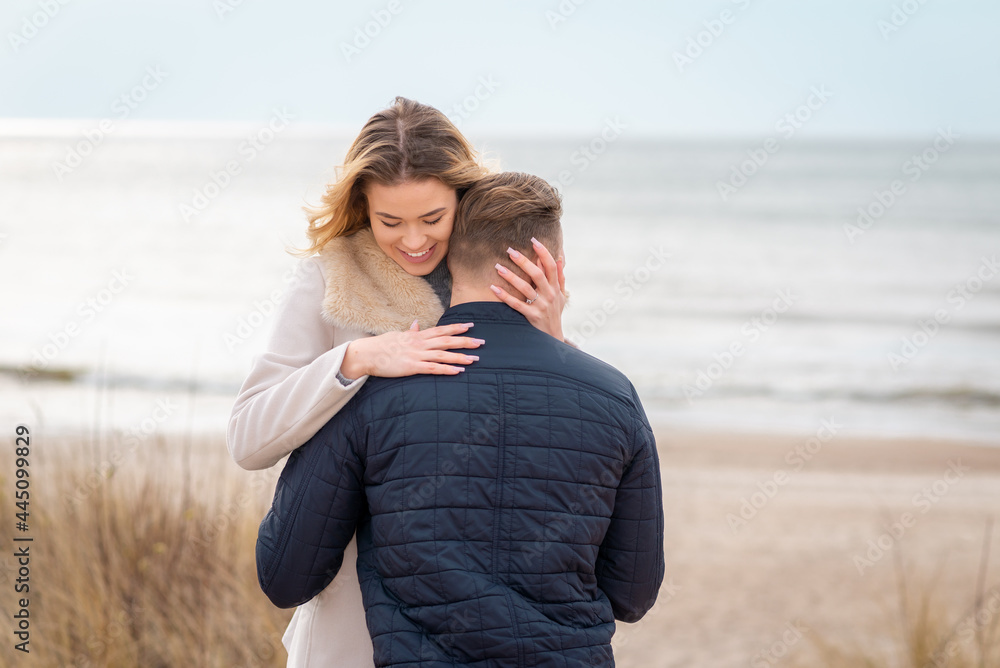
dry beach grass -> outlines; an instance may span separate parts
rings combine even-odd
[[[36,437],[32,467],[32,488],[31,653],[26,657],[5,641],[0,650],[1,665],[174,667],[179,666],[282,666],[286,657],[279,639],[291,613],[273,608],[256,584],[254,553],[257,526],[268,501],[276,472],[247,474],[217,457],[192,454],[195,449],[226,447],[219,440],[186,445],[183,438],[149,440],[136,449],[127,440],[98,447],[83,440],[41,443]],[[10,620],[10,585],[4,583],[4,617]],[[0,563],[5,581],[12,577],[12,564],[7,556]],[[0,497],[3,507],[13,507],[5,479]],[[12,528],[5,522],[3,534]]]
[[[658,604],[640,624],[620,627],[615,639],[618,665],[628,667],[711,666],[843,666],[980,668],[1000,665],[1000,567],[1000,527],[988,534],[987,521],[1000,513],[1000,449],[939,442],[831,439],[794,470],[785,458],[806,440],[799,437],[668,432],[660,436],[666,524],[667,577]],[[250,474],[229,461],[223,438],[155,437],[138,444],[112,436],[42,441],[36,434],[33,449],[31,655],[15,653],[9,632],[0,649],[0,665],[56,666],[282,666],[286,657],[279,638],[291,613],[274,609],[257,588],[253,550],[257,526],[269,502],[277,470]],[[0,559],[0,613],[12,620],[14,563],[7,549]],[[3,460],[0,507],[13,512],[11,461]],[[11,546],[11,522],[0,523],[0,541]],[[767,484],[779,469],[786,474],[773,488]]]

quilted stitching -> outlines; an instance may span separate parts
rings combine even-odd
[[[636,621],[652,606],[663,576],[663,521],[659,468],[652,432],[632,385],[616,370],[533,329],[523,317],[501,304],[474,303],[451,308],[440,323],[476,321],[476,335],[486,340],[479,361],[457,376],[420,376],[398,379],[370,379],[348,407],[291,456],[277,486],[271,511],[261,524],[257,555],[262,588],[277,605],[297,605],[320,592],[339,569],[343,551],[357,527],[359,554],[357,566],[378,666],[611,666],[614,620]]]

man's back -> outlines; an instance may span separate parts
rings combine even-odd
[[[658,464],[652,435],[632,386],[619,372],[539,331],[505,304],[475,302],[450,308],[440,323],[474,321],[476,336],[485,339],[479,361],[457,376],[416,376],[398,379],[371,379],[348,407],[291,457],[276,493],[274,508],[262,524],[258,555],[262,586],[274,602],[295,605],[320,592],[340,564],[338,553],[348,542],[358,517],[359,573],[377,665],[612,666],[610,642],[615,618],[634,622],[652,606],[663,575],[661,498]]]

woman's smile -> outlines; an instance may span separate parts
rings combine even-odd
[[[429,248],[419,252],[414,253],[401,249],[399,249],[407,261],[414,263],[421,263],[430,259],[437,246],[437,242]]]
[[[435,178],[426,178],[418,181],[408,181],[390,186],[374,183],[367,187],[365,193],[368,203],[371,228],[379,247],[409,274],[423,276],[430,274],[444,258],[447,253],[457,202],[456,191]]]

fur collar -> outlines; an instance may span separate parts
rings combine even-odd
[[[434,326],[445,310],[430,284],[422,277],[410,275],[384,252],[377,244],[369,227],[348,236],[334,238],[322,249],[317,257],[326,276],[326,288],[322,306],[322,315],[325,321],[339,327],[356,328],[375,335],[391,331],[407,330],[416,318],[422,330]]]

